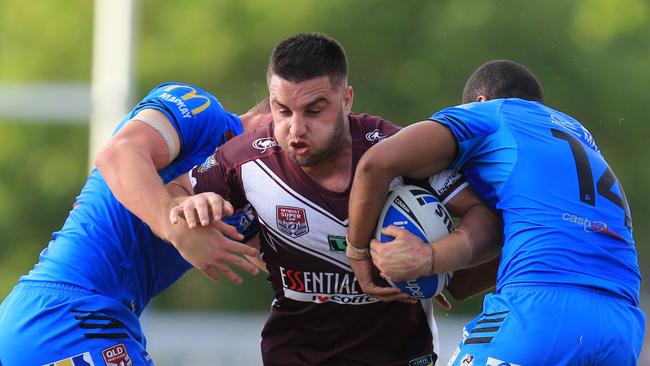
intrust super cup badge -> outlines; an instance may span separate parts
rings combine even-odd
[[[309,228],[306,216],[306,213],[304,209],[300,208],[285,206],[276,206],[276,214],[277,226],[280,231],[292,238],[296,238],[306,234],[309,232]]]

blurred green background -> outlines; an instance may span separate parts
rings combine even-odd
[[[624,186],[632,209],[641,269],[646,276],[649,268],[650,210],[650,120],[650,2],[646,0],[552,0],[543,2],[446,0],[432,1],[366,1],[334,0],[322,1],[198,0],[181,1],[141,0],[138,4],[134,104],[154,85],[171,80],[189,82],[214,93],[229,112],[240,113],[266,95],[265,71],[268,55],[279,40],[302,31],[323,31],[338,39],[345,46],[350,62],[350,82],[355,90],[354,111],[381,115],[403,125],[425,118],[442,107],[458,104],[466,78],[479,65],[491,59],[506,58],[516,60],[531,68],[543,83],[547,104],[579,118],[590,130]],[[10,291],[17,279],[31,268],[53,232],[60,228],[88,172],[88,121],[72,121],[68,124],[53,124],[37,121],[0,119],[0,300]],[[56,0],[44,1],[0,0],[0,84],[55,82],[90,84],[94,3],[89,0]],[[246,283],[239,287],[225,282],[212,283],[193,270],[154,302],[155,309],[253,311],[268,309],[272,294],[263,277],[246,277]],[[456,306],[460,311],[479,312],[480,297]],[[647,281],[643,282],[643,292],[649,294]]]

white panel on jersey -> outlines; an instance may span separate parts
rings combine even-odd
[[[437,324],[435,318],[433,314],[434,306],[432,299],[423,299],[425,300],[420,300],[420,304],[425,312],[429,328],[431,332],[433,340],[433,349],[436,354],[440,356],[440,348],[438,332]]]
[[[466,180],[456,187],[454,187],[459,181],[463,181],[465,179],[461,172],[457,169],[450,169],[441,172],[429,178],[429,184],[431,188],[441,199],[441,203],[445,205],[467,186],[470,184]]]
[[[274,173],[260,159],[242,164],[241,169],[243,187],[248,200],[256,210],[261,224],[268,228],[276,237],[281,239],[284,244],[327,261],[347,271],[351,271],[347,258],[343,251],[331,251],[328,241],[328,235],[345,236],[347,232],[347,220],[341,221],[329,212],[293,190]],[[290,217],[297,217],[293,222],[289,222],[293,227],[282,221],[291,221],[277,217],[283,215]]]

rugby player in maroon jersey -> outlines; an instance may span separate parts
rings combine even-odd
[[[266,264],[275,296],[268,320],[262,332],[262,355],[265,365],[432,365],[437,360],[438,342],[431,300],[417,301],[409,298],[397,288],[377,287],[371,296],[363,292],[351,266],[361,261],[358,254],[346,253],[349,193],[356,164],[367,149],[398,131],[399,127],[379,117],[351,113],[353,92],[347,81],[347,62],[344,51],[338,42],[322,34],[309,33],[290,37],[277,45],[270,59],[267,76],[274,123],[238,137],[219,148],[209,160],[169,187],[175,194],[192,194],[170,213],[173,223],[184,217],[189,226],[207,225],[231,205],[236,209],[251,203],[258,217],[261,229],[260,240],[262,258]],[[475,196],[458,171],[448,171],[430,178],[426,183],[454,215],[463,217],[459,227],[469,233],[478,230],[490,245],[500,239],[500,222]],[[473,282],[471,291],[484,290],[495,281],[485,275],[481,281]],[[385,303],[379,300],[401,300]]]

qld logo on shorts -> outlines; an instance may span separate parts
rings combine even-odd
[[[474,366],[474,361],[475,357],[473,355],[469,354],[465,354],[461,360],[460,362],[460,366]]]
[[[306,234],[309,232],[309,228],[306,216],[306,213],[304,209],[300,208],[285,206],[276,206],[276,214],[277,228],[283,233],[293,238],[296,238]]]
[[[107,348],[102,351],[102,355],[107,366],[132,366],[132,362],[129,356],[125,346],[123,343]]]

